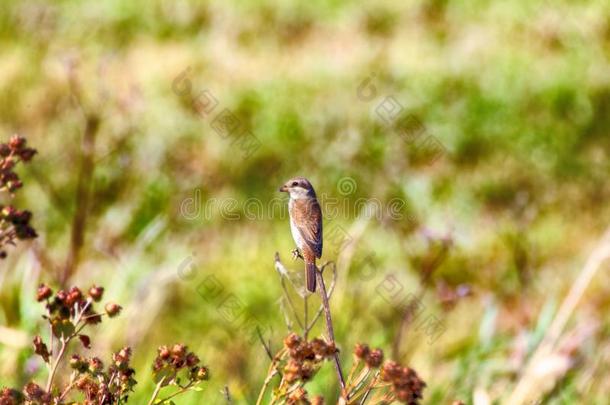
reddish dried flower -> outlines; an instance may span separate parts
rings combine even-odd
[[[172,348],[172,353],[174,356],[181,357],[185,355],[186,353],[186,346],[181,344],[175,344]]]
[[[15,134],[10,139],[8,144],[10,149],[14,151],[16,151],[23,147],[26,143],[26,139]]]
[[[368,367],[375,368],[379,367],[381,364],[383,360],[383,351],[380,349],[375,349],[371,351],[370,351],[368,355],[366,356],[365,361]]]
[[[291,383],[299,379],[300,375],[300,367],[299,363],[295,360],[294,359],[290,359],[284,368],[284,378],[290,383]]]
[[[290,349],[294,349],[301,344],[302,339],[301,338],[301,337],[294,333],[290,333],[284,340],[284,344],[286,348]]]
[[[311,405],[324,405],[324,398],[321,396],[314,396],[311,401]]]
[[[24,397],[22,393],[14,389],[6,388],[2,388],[0,391],[0,405],[19,405],[24,403]]]
[[[192,376],[194,380],[201,381],[208,380],[209,378],[209,371],[207,367],[196,367],[193,371]]]
[[[40,284],[40,285],[37,290],[37,296],[36,298],[38,302],[40,302],[49,298],[52,296],[52,292],[51,288],[44,284]]]
[[[105,310],[107,314],[110,318],[117,316],[121,311],[122,307],[115,303],[111,302],[112,303],[107,303],[105,306]]]
[[[94,374],[98,373],[103,370],[103,363],[98,357],[94,357],[89,360],[88,368],[89,366],[89,371]]]
[[[287,402],[288,405],[295,405],[301,403],[309,403],[308,399],[307,398],[307,393],[303,387],[299,387],[293,391],[288,395]]]
[[[370,351],[369,346],[365,344],[363,344],[357,343],[354,349],[354,354],[357,358],[361,359],[365,359],[368,355]]]
[[[23,392],[25,396],[27,401],[34,403],[50,404],[52,399],[50,393],[48,393],[38,385],[30,381],[24,388]]]
[[[200,360],[199,359],[194,353],[188,353],[188,354],[186,357],[186,363],[187,367],[191,368],[198,364]]]
[[[80,356],[76,354],[73,354],[70,359],[69,363],[71,368],[80,372],[84,372],[88,369],[88,365],[87,361]]]
[[[399,400],[410,405],[417,405],[419,400],[423,398],[423,391],[426,386],[425,382],[419,378],[417,374],[413,369],[406,367],[402,367],[397,363],[393,361],[388,361],[383,366],[381,370],[381,380],[387,382],[391,382],[393,391]]]
[[[14,135],[8,143],[0,143],[0,191],[7,191],[10,193],[14,193],[24,185],[14,171],[19,161],[28,162],[37,152],[33,149],[25,147],[26,142],[24,138]],[[29,211],[20,211],[11,206],[6,207],[0,206],[0,258],[6,257],[6,253],[2,248],[7,245],[14,245],[16,240],[23,240],[37,237],[36,231],[29,224],[32,216]]]
[[[47,347],[45,343],[43,342],[41,337],[37,335],[35,337],[33,341],[35,352],[36,354],[41,356],[46,363],[49,363],[49,360],[50,354]]]
[[[67,293],[63,290],[59,290],[56,295],[56,301],[57,299],[60,303],[64,304],[67,298]]]
[[[88,324],[96,324],[101,323],[102,319],[102,318],[101,314],[90,314],[92,315],[87,315],[86,320],[85,322]]]
[[[90,349],[91,347],[91,342],[89,336],[85,335],[79,335],[79,339],[85,348]]]
[[[170,357],[171,353],[167,346],[162,346],[158,348],[158,357],[164,360],[168,359]]]
[[[104,291],[103,287],[96,286],[94,285],[89,289],[88,293],[89,297],[91,297],[95,302],[99,302],[103,296]]]
[[[25,162],[29,162],[37,152],[35,149],[31,148],[24,148],[18,153],[21,159]]]
[[[130,360],[131,354],[131,348],[127,347],[125,347],[118,352],[114,354],[113,355],[113,362],[114,360],[116,366],[120,368],[123,367],[127,366]]]
[[[309,342],[303,342],[289,352],[291,357],[300,361],[308,360],[312,360],[315,356],[312,346]]]
[[[82,297],[82,293],[79,288],[78,288],[74,286],[72,287],[71,287],[67,294],[65,301],[66,305],[71,307],[76,303],[80,301]]]
[[[306,381],[310,380],[312,377],[314,373],[314,371],[311,365],[307,363],[301,365],[300,372],[300,376],[301,380]]]

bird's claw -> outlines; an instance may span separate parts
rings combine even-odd
[[[291,251],[293,260],[295,260],[299,258],[304,259],[300,252],[298,248]]]

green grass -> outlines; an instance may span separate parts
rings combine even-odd
[[[247,219],[242,207],[249,197],[268,203],[286,179],[299,173],[311,179],[318,193],[355,205],[357,198],[403,199],[416,220],[370,220],[353,256],[339,257],[340,281],[331,304],[343,362],[348,367],[355,342],[368,342],[389,352],[401,316],[375,291],[386,275],[395,273],[408,291],[417,291],[418,277],[412,258],[426,253],[422,229],[453,236],[454,246],[432,280],[453,286],[469,284],[473,294],[444,311],[433,286],[423,298],[428,311],[444,320],[448,331],[431,346],[411,331],[403,343],[405,359],[428,383],[424,403],[471,402],[474,390],[485,390],[494,399],[506,398],[518,379],[518,368],[511,368],[520,339],[526,339],[528,351],[540,339],[610,217],[608,175],[610,87],[607,76],[610,47],[610,7],[605,1],[571,2],[415,2],[410,4],[337,2],[231,2],[161,1],[59,2],[7,1],[0,13],[0,137],[20,133],[40,152],[30,166],[19,169],[26,185],[14,203],[31,208],[40,237],[34,243],[49,261],[43,263],[30,245],[13,250],[0,265],[0,324],[34,335],[40,326],[39,307],[32,299],[38,281],[54,282],[68,250],[84,115],[72,96],[66,66],[73,62],[85,110],[101,118],[86,239],[75,283],[106,285],[109,297],[126,307],[123,315],[99,330],[99,346],[107,350],[133,344],[139,384],[133,399],[143,404],[153,387],[146,379],[157,346],[178,341],[188,344],[211,368],[213,377],[203,393],[178,398],[178,404],[222,403],[221,389],[227,385],[237,403],[253,403],[269,366],[262,347],[221,316],[216,302],[198,294],[197,285],[213,274],[268,331],[276,350],[287,332],[278,303],[282,292],[272,259],[276,250],[294,271],[301,265],[287,260],[293,246],[286,218]],[[609,349],[607,273],[601,272],[593,282],[567,328],[572,331],[597,322],[599,327],[578,346],[578,364],[543,403],[603,403],[610,392],[604,378]],[[391,94],[445,146],[446,152],[433,166],[421,161],[417,152],[377,118],[374,107]],[[224,107],[233,111],[262,144],[247,160],[238,147],[212,130],[212,117]],[[193,91],[209,90],[220,103],[212,116],[198,115],[189,101],[172,92],[172,80],[190,65]],[[32,350],[0,344],[0,384],[19,385],[30,379],[25,368]],[[179,207],[199,189],[203,206],[210,198],[237,200],[232,220],[215,215],[186,219]],[[310,392],[335,398],[334,371],[329,363],[322,369],[324,380],[307,385]],[[356,97],[359,83],[374,72],[377,96],[369,103]],[[363,259],[372,252],[378,262],[373,279],[362,279]],[[336,183],[345,176],[356,180],[354,193],[342,197]],[[195,271],[192,279],[181,281],[177,270],[190,255]],[[335,220],[351,233],[357,216],[353,210]],[[338,260],[326,245],[323,260]],[[314,334],[325,332],[321,323]]]

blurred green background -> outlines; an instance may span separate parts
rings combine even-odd
[[[236,297],[244,316],[254,318],[277,350],[288,330],[279,304],[283,293],[272,261],[276,250],[290,269],[300,273],[302,264],[289,260],[292,243],[287,218],[276,211],[253,218],[247,213],[248,199],[258,199],[265,208],[281,196],[276,189],[294,174],[309,177],[320,195],[338,199],[342,207],[361,207],[357,201],[374,197],[384,208],[397,199],[404,202],[395,216],[366,217],[354,208],[326,214],[325,230],[343,229],[351,241],[342,248],[327,239],[323,259],[337,261],[338,283],[331,304],[344,367],[349,368],[351,347],[358,341],[381,347],[389,357],[402,315],[379,291],[390,276],[404,288],[404,295],[419,291],[423,264],[445,239],[452,242],[447,255],[431,276],[423,300],[427,312],[443,322],[446,331],[434,342],[409,327],[400,343],[401,362],[413,366],[427,383],[424,404],[506,398],[600,235],[609,223],[610,81],[610,3],[606,1],[416,1],[410,2],[184,1],[4,1],[0,11],[0,139],[17,132],[39,151],[32,163],[19,169],[25,184],[13,203],[32,210],[39,239],[9,250],[9,257],[0,263],[0,323],[8,331],[0,345],[0,385],[20,385],[47,372],[32,358],[31,337],[40,331],[42,306],[33,301],[36,285],[43,280],[57,287],[69,253],[75,212],[86,212],[84,242],[69,284],[106,286],[106,297],[124,305],[123,315],[98,327],[93,350],[107,362],[110,351],[131,344],[137,368],[136,403],[145,403],[152,389],[148,371],[158,345],[184,341],[211,368],[213,377],[202,393],[178,398],[180,404],[223,403],[222,388],[227,385],[236,403],[254,403],[270,362],[249,328],[241,327],[202,283],[213,279],[222,296]],[[566,330],[572,346],[562,354],[567,365],[545,380],[543,403],[605,403],[610,393],[610,325],[608,320],[610,275],[602,270],[594,279]],[[445,151],[433,161],[419,142],[408,142],[377,116],[376,107],[390,95],[404,107],[399,117],[415,117]],[[248,147],[213,130],[213,119],[227,108],[256,141]],[[310,392],[336,398],[335,371],[326,363],[321,379],[306,386]],[[98,123],[91,138],[93,170],[81,172],[86,124]],[[192,99],[207,90],[219,103],[209,115]],[[79,176],[91,198],[85,209],[78,197]],[[207,212],[213,198],[225,205]],[[367,97],[358,91],[368,77]],[[321,322],[312,333],[325,333]]]

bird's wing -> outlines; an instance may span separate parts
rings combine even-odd
[[[292,213],[294,217],[294,222],[299,232],[307,245],[315,254],[317,258],[321,258],[323,245],[322,238],[322,215],[320,207],[316,199],[302,199],[300,200],[296,200]]]

